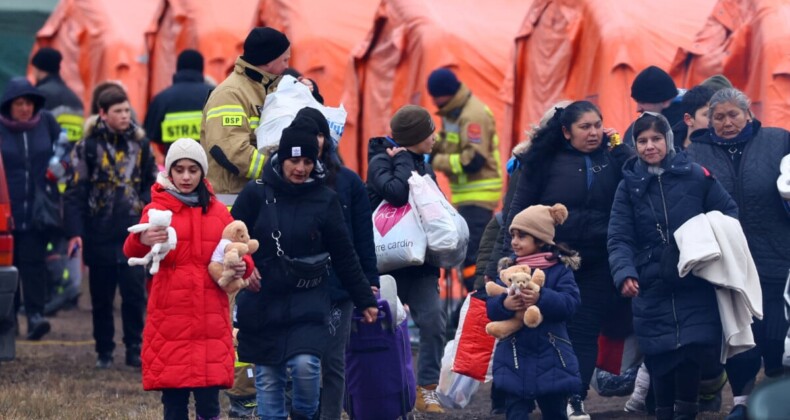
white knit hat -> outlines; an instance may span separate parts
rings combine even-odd
[[[189,138],[180,138],[170,145],[165,160],[165,171],[169,173],[172,165],[179,160],[186,158],[195,161],[202,169],[204,178],[207,176],[208,166],[207,158],[205,152],[200,144],[196,140]]]

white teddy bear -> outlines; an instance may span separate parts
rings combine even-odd
[[[172,212],[169,210],[164,210],[150,209],[148,212],[149,222],[134,225],[126,229],[131,233],[139,233],[155,226],[167,227],[167,242],[154,244],[149,252],[142,258],[129,258],[127,263],[131,266],[140,265],[145,265],[151,262],[150,274],[155,275],[159,270],[160,261],[164,259],[167,253],[171,250],[176,248],[177,240],[176,230],[170,226],[172,218]]]

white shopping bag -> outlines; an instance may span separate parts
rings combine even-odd
[[[336,108],[324,106],[314,99],[308,87],[289,75],[285,75],[281,80],[276,91],[267,95],[261,113],[260,124],[255,131],[258,148],[262,151],[266,148],[278,146],[283,129],[289,126],[300,109],[306,107],[316,108],[326,117],[329,124],[332,139],[337,143],[342,135],[347,115],[343,106]]]
[[[449,203],[437,185],[429,175],[420,176],[414,171],[409,179],[410,198],[419,213],[428,243],[427,262],[437,267],[454,267],[460,265],[465,258],[469,240],[469,230],[466,222],[453,206]]]
[[[418,266],[424,264],[426,249],[426,237],[417,213],[410,203],[400,207],[394,207],[385,200],[375,210],[372,217],[373,221],[374,239],[378,271],[382,273],[389,272],[393,270],[410,266]]]
[[[395,325],[400,325],[408,316],[404,307],[397,294],[397,284],[395,278],[390,275],[381,275],[379,279],[380,285],[380,296],[388,302],[390,309],[394,312],[395,320]]]
[[[442,359],[440,373],[439,383],[436,390],[436,394],[440,402],[444,407],[461,409],[466,407],[474,394],[479,388],[480,382],[469,377],[453,372],[452,367],[455,356],[456,348],[456,344],[455,340],[450,340],[446,345]]]

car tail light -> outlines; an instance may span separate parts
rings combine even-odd
[[[0,232],[11,232],[14,228],[13,224],[13,220],[11,216],[11,211],[10,204],[6,202],[7,203],[0,203]]]
[[[13,251],[14,249],[13,236],[9,234],[0,234],[0,266],[9,266],[13,265]]]

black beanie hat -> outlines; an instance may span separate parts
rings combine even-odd
[[[645,103],[660,103],[675,98],[678,94],[677,88],[673,80],[665,71],[658,67],[654,66],[650,66],[638,74],[634,80],[631,87],[631,97],[638,102]]]
[[[278,155],[281,163],[287,159],[298,157],[306,157],[316,162],[318,155],[318,143],[317,136],[319,132],[318,126],[308,117],[302,116],[294,119],[288,127],[283,130],[278,149]]]
[[[204,58],[200,52],[196,50],[192,49],[187,49],[180,53],[177,59],[177,64],[176,71],[187,70],[195,70],[203,74],[204,66]]]
[[[314,108],[308,107],[304,107],[298,111],[295,118],[304,117],[311,119],[316,125],[320,133],[324,135],[326,141],[331,140],[331,134],[328,122],[324,115],[318,110]]]
[[[428,90],[431,96],[435,97],[455,95],[459,89],[461,85],[454,72],[447,68],[440,68],[433,71],[428,78]]]
[[[44,47],[37,51],[37,52],[33,57],[31,61],[32,65],[38,69],[45,72],[55,74],[59,74],[62,57],[61,53],[57,50],[49,47]]]
[[[286,36],[281,32],[269,27],[257,27],[250,32],[244,42],[244,51],[242,59],[254,66],[265,65],[272,61],[281,55],[290,47],[290,43]]]
[[[432,118],[428,111],[419,106],[411,105],[407,105],[400,108],[393,117],[390,124],[393,140],[399,145],[405,147],[415,145],[423,141],[431,135],[435,130],[435,126]]]

